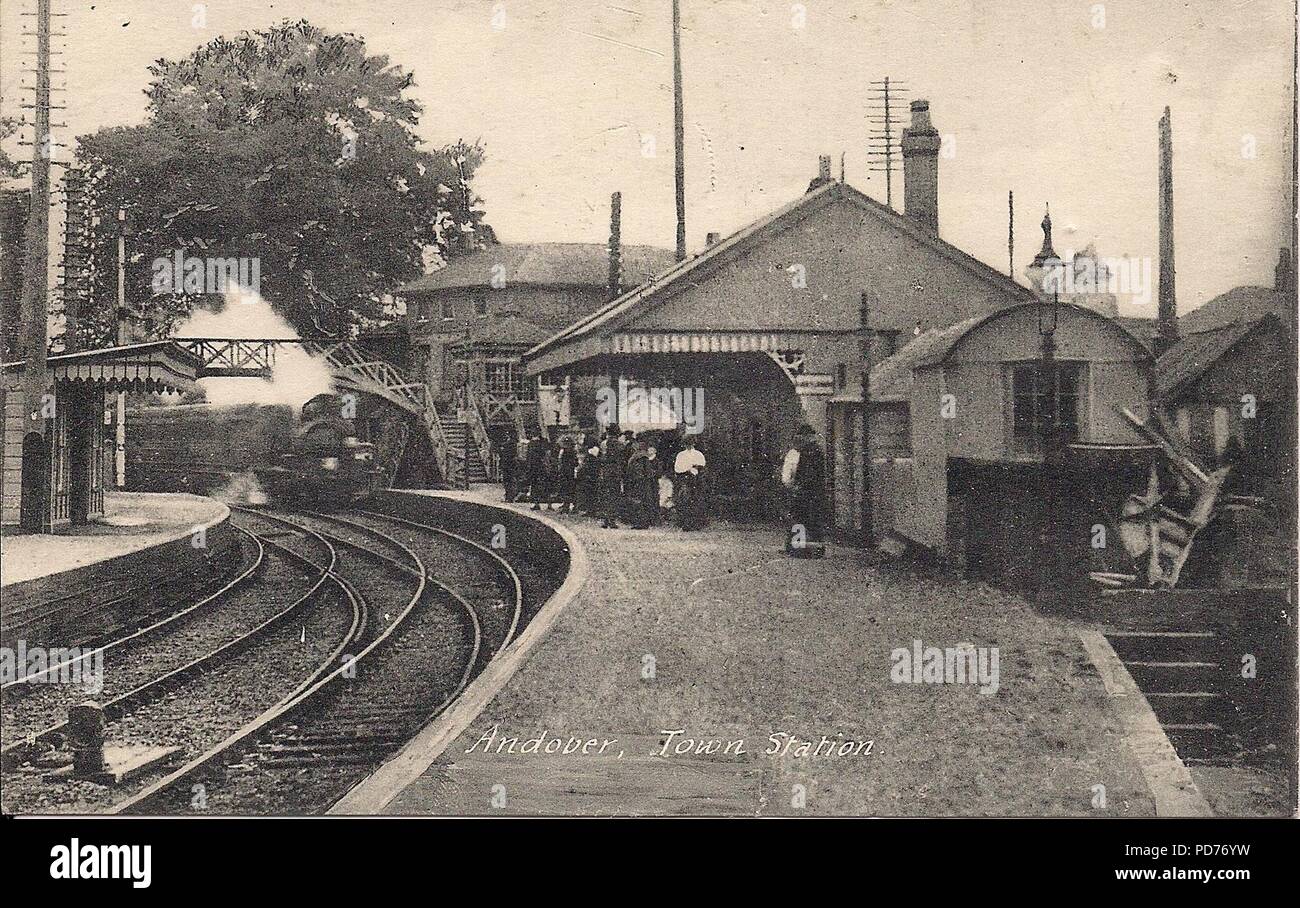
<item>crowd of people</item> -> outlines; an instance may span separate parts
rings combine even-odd
[[[710,519],[708,461],[690,434],[655,431],[639,434],[612,425],[602,433],[568,434],[552,441],[537,430],[500,446],[500,466],[507,502],[530,502],[533,510],[543,509],[585,514],[601,521],[603,528],[619,528],[621,521],[638,530],[672,521],[687,532],[704,527]],[[780,479],[786,491],[785,509],[790,524],[786,547],[793,557],[819,557],[823,552],[823,533],[827,517],[824,456],[812,427],[800,426],[794,445],[786,455]]]
[[[705,524],[704,472],[708,462],[688,434],[679,439],[672,433],[657,432],[640,435],[611,426],[601,435],[590,433],[550,440],[537,431],[502,447],[500,464],[506,500],[531,502],[533,510],[556,509],[568,513],[583,513],[600,520],[603,527],[618,527],[621,520],[635,529],[648,528],[675,517],[682,529],[697,529]],[[676,450],[669,465],[660,455],[660,445]]]

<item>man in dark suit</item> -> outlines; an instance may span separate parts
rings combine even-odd
[[[782,478],[790,493],[789,501],[790,523],[786,541],[786,551],[793,557],[823,557],[825,551],[823,537],[827,516],[827,507],[825,487],[825,458],[815,432],[810,425],[804,424],[796,432],[795,446],[786,455]]]
[[[625,450],[616,427],[610,427],[602,445],[599,467],[599,507],[602,518],[602,526],[606,528],[618,528],[618,515],[622,509],[622,485],[626,459]]]
[[[527,447],[526,462],[526,473],[529,491],[528,496],[535,510],[540,508],[540,502],[545,495],[545,485],[544,466],[547,444],[539,432],[533,432],[530,436]]]

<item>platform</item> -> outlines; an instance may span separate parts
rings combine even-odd
[[[365,782],[347,802],[352,811],[404,814],[771,815],[807,814],[1153,816],[1156,804],[1095,669],[1070,623],[1045,617],[1015,596],[986,585],[899,566],[876,564],[861,550],[831,545],[824,560],[790,560],[777,529],[717,524],[694,534],[668,528],[604,530],[587,518],[531,511],[568,528],[586,551],[591,574],[512,677],[460,734],[420,753],[410,746],[396,759],[415,779],[368,800]],[[896,683],[894,653],[922,647],[998,647],[998,690],[987,695],[970,683]],[[491,486],[470,494],[491,497]]]
[[[6,587],[116,558],[191,536],[198,527],[210,527],[227,519],[230,508],[212,499],[185,494],[105,492],[105,516],[85,526],[70,527],[55,534],[7,534],[0,538],[0,585]]]
[[[106,493],[105,515],[88,525],[69,528],[56,534],[6,535],[0,540],[0,579],[3,583],[4,605],[0,618],[0,642],[11,646],[21,639],[31,646],[79,645],[145,619],[171,599],[183,598],[221,580],[241,555],[237,537],[229,525],[230,509],[218,501],[188,494],[154,493]]]

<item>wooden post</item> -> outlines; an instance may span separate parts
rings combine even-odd
[[[672,32],[673,54],[675,178],[676,214],[677,218],[676,233],[676,261],[684,261],[686,257],[685,188],[684,181],[684,114],[682,80],[680,28],[680,0],[673,0],[672,9]]]
[[[37,59],[35,75],[34,131],[32,144],[31,183],[28,220],[26,225],[22,304],[25,408],[29,419],[24,432],[45,432],[44,419],[38,417],[48,389],[48,379],[46,362],[48,334],[48,240],[50,197],[50,166],[53,149],[50,131],[50,62],[51,0],[37,0]]]
[[[871,334],[869,326],[869,293],[863,289],[860,299],[860,333],[859,337],[860,359],[862,364],[861,383],[863,400],[861,414],[862,425],[861,488],[862,497],[861,512],[863,539],[866,547],[870,548],[873,544],[873,518],[871,472],[872,462],[869,425],[870,421],[870,371],[872,366],[871,345]]]
[[[127,226],[125,209],[119,207],[117,214],[118,229],[117,246],[117,326],[116,343],[120,346],[124,346],[129,342],[128,331],[128,315],[125,296],[125,237]],[[116,488],[120,490],[125,488],[126,458],[126,393],[119,390],[116,401],[114,460],[115,472],[114,483]]]
[[[48,457],[46,396],[51,390],[47,366],[48,320],[48,242],[50,195],[50,169],[53,146],[50,131],[50,112],[51,0],[37,0],[35,93],[29,209],[25,237],[25,254],[21,303],[22,330],[21,345],[24,362],[22,381],[24,414],[22,527],[29,532],[45,532],[49,529],[50,474]],[[43,475],[28,475],[30,470],[38,470]]]

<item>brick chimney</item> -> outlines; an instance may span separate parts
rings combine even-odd
[[[818,175],[810,183],[806,192],[812,192],[833,181],[831,170],[831,156],[822,154],[819,158]]]
[[[1159,262],[1156,355],[1160,354],[1176,344],[1178,337],[1175,280],[1173,215],[1172,154],[1171,122],[1169,106],[1165,108],[1158,127],[1159,148],[1158,175]]]
[[[916,221],[931,233],[938,234],[938,153],[940,146],[940,138],[930,119],[928,100],[911,101],[911,123],[902,133],[901,147],[904,160],[905,214]]]

